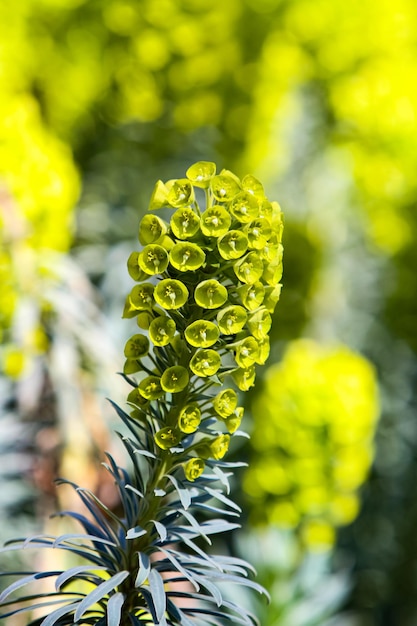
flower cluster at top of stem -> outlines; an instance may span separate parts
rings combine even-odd
[[[154,440],[159,448],[180,455],[186,478],[193,481],[203,472],[206,458],[221,459],[227,451],[231,435],[239,427],[243,414],[235,388],[224,386],[224,378],[230,375],[239,390],[246,391],[254,384],[256,364],[264,364],[269,354],[269,334],[272,313],[280,297],[282,269],[282,213],[278,204],[267,199],[262,185],[254,176],[245,176],[242,180],[226,169],[216,175],[216,165],[210,162],[197,162],[186,171],[186,178],[156,183],[149,207],[150,212],[143,217],[139,226],[139,240],[143,247],[141,251],[133,252],[128,259],[128,271],[136,283],[125,301],[124,317],[136,317],[140,330],[126,342],[124,374],[140,373],[140,379],[127,398],[133,409],[131,415],[138,418],[151,414],[155,423]],[[206,200],[203,210],[197,199],[199,194]],[[213,388],[217,385],[223,388],[216,394]],[[155,214],[159,209],[163,218]]]

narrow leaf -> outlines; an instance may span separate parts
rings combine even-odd
[[[103,566],[77,566],[61,573],[58,577],[55,582],[55,587],[57,591],[70,579],[77,576],[82,573],[90,571],[96,571],[98,570],[107,571],[107,568]]]
[[[65,615],[74,611],[78,607],[79,603],[73,603],[62,607],[58,608],[51,613],[42,621],[41,626],[53,626],[59,619]]]
[[[159,622],[161,621],[165,613],[166,607],[166,598],[163,580],[161,576],[158,571],[154,568],[152,568],[149,573],[148,578],[150,589],[152,596],[154,604],[157,617]]]
[[[140,587],[147,579],[149,574],[150,568],[150,559],[145,553],[139,552],[138,555],[139,563],[139,567],[137,576],[135,582],[135,587]]]
[[[102,583],[86,596],[79,605],[74,617],[74,622],[78,621],[90,607],[100,600],[125,580],[129,575],[129,571],[121,571]]]
[[[225,496],[224,495],[223,493],[217,490],[214,490],[208,487],[205,487],[205,491],[211,495],[213,497],[217,499],[226,505],[239,512],[240,513],[241,511],[240,507],[231,500]]]
[[[129,529],[126,535],[126,539],[135,539],[142,536],[147,534],[147,531],[140,526],[136,526],[136,527]]]
[[[62,573],[61,569],[60,571],[54,571],[42,573],[36,573],[25,577],[16,581],[7,587],[0,595],[0,603],[3,603],[6,598],[11,594],[18,589],[23,587],[30,583],[40,579],[54,576],[58,575]]]
[[[122,607],[124,602],[125,598],[123,594],[118,592],[111,596],[107,604],[107,626],[119,626],[120,624]]]
[[[174,486],[179,496],[181,502],[184,509],[188,509],[191,503],[191,498],[190,491],[185,488],[181,488],[177,480],[171,475],[167,474],[166,476],[171,482]]]
[[[162,542],[166,541],[167,535],[167,530],[165,526],[160,522],[156,520],[150,520],[153,522],[159,536]]]

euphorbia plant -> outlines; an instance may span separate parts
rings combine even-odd
[[[238,507],[228,498],[230,470],[240,464],[223,461],[232,435],[238,432],[244,409],[238,405],[238,390],[247,391],[254,383],[256,365],[262,365],[268,357],[271,314],[280,296],[282,267],[282,216],[278,204],[269,202],[258,179],[247,175],[241,180],[225,169],[217,175],[214,163],[198,162],[187,169],[186,178],[156,183],[149,210],[138,226],[141,250],[130,254],[127,270],[136,282],[125,302],[124,317],[136,318],[139,329],[125,344],[124,378],[132,388],[127,398],[128,410],[114,406],[126,430],[120,436],[132,463],[128,470],[118,466],[109,454],[107,466],[118,491],[122,512],[119,516],[89,491],[63,480],[76,490],[86,508],[85,515],[67,510],[59,514],[79,521],[84,532],[56,537],[43,536],[12,541],[4,550],[17,550],[23,547],[64,549],[79,557],[79,564],[66,571],[16,572],[18,579],[0,595],[4,617],[32,611],[34,604],[48,615],[31,619],[30,625],[79,624],[118,626],[150,624],[191,626],[205,624],[255,624],[256,618],[223,596],[220,583],[239,583],[263,592],[261,587],[248,578],[249,564],[235,557],[209,554],[202,546],[211,544],[210,536],[237,528]],[[32,592],[14,599],[14,591],[45,577],[55,580],[55,591],[47,594]]]

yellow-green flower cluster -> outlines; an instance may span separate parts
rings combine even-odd
[[[373,437],[379,408],[377,386],[374,370],[367,360],[343,346],[335,349],[327,349],[312,341],[298,340],[291,344],[280,364],[272,366],[266,373],[264,391],[254,400],[253,413],[255,426],[252,441],[255,453],[244,479],[244,488],[254,502],[252,516],[254,521],[272,523],[285,527],[299,527],[305,542],[312,547],[329,547],[333,543],[336,526],[350,523],[356,516],[359,508],[358,490],[366,479],[373,457]]]
[[[238,428],[244,411],[237,405],[237,394],[232,388],[224,389],[212,400],[209,390],[230,375],[238,389],[246,391],[254,384],[256,365],[265,363],[269,353],[269,334],[272,313],[280,297],[282,269],[282,214],[278,204],[268,200],[260,182],[252,176],[245,176],[242,180],[226,169],[217,174],[215,163],[198,161],[188,169],[185,178],[156,183],[149,207],[150,211],[140,222],[138,235],[143,250],[131,254],[128,261],[128,272],[137,283],[127,297],[124,312],[125,317],[136,317],[142,332],[129,339],[125,348],[125,374],[146,373],[130,396],[140,408],[155,401],[166,408],[167,415],[161,418],[155,440],[160,448],[169,449],[180,445],[184,436],[206,429],[205,423],[214,418],[223,422],[228,433],[197,443],[199,456],[221,458],[227,449],[230,434]]]

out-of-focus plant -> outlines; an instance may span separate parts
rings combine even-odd
[[[232,435],[238,435],[243,413],[235,389],[223,385],[230,376],[239,390],[246,391],[254,385],[256,364],[264,364],[268,356],[271,315],[280,297],[282,268],[282,215],[278,204],[269,202],[259,181],[251,175],[240,179],[226,169],[217,174],[214,162],[197,162],[187,170],[187,178],[157,183],[150,203],[150,211],[139,224],[139,240],[143,248],[128,257],[128,271],[136,283],[127,298],[123,316],[137,319],[139,330],[125,344],[124,378],[133,387],[127,398],[131,413],[114,406],[128,433],[120,436],[132,463],[130,471],[118,466],[109,453],[107,468],[115,482],[122,512],[117,515],[89,490],[63,480],[79,494],[88,514],[66,511],[60,514],[80,522],[84,532],[52,537],[47,535],[12,541],[5,551],[31,548],[59,548],[81,558],[80,564],[67,570],[13,573],[19,578],[0,594],[4,618],[46,608],[49,614],[31,618],[30,625],[47,626],[82,623],[113,626],[132,624],[215,624],[222,623],[257,624],[256,618],[238,604],[223,598],[218,582],[237,583],[260,592],[264,589],[247,577],[249,565],[237,557],[208,555],[197,539],[212,543],[209,537],[235,528],[237,524],[221,519],[200,521],[205,512],[237,517],[240,509],[227,497],[230,470],[240,464],[223,462]],[[16,590],[49,578],[55,582],[55,590],[12,598]],[[161,218],[153,212],[162,209]]]
[[[68,250],[72,237],[73,209],[79,189],[78,177],[69,150],[43,127],[36,102],[32,98],[15,96],[3,100],[0,105],[2,121],[0,128],[0,235],[1,260],[0,267],[2,288],[0,296],[0,331],[2,335],[2,346],[0,358],[0,367],[8,376],[15,377],[20,375],[25,367],[25,361],[45,350],[48,343],[48,339],[40,322],[43,313],[47,314],[49,306],[43,298],[45,289],[41,287],[40,282],[48,283],[48,271],[42,264],[42,255],[52,251],[63,252]],[[26,314],[27,321],[18,319],[24,315],[25,306],[29,303],[37,310]],[[26,326],[20,334],[19,324]]]
[[[284,530],[270,526],[261,528],[251,528],[250,532],[242,533],[238,538],[236,549],[238,554],[245,555],[255,567],[257,571],[257,580],[269,590],[272,599],[268,605],[258,600],[257,596],[236,592],[232,597],[251,609],[260,619],[262,626],[331,626],[331,624],[351,624],[340,611],[350,589],[351,585],[349,568],[342,564],[338,564],[336,573],[331,551],[305,551],[292,530]],[[337,613],[336,621],[332,620]]]
[[[270,367],[266,372],[263,389],[254,400],[252,408],[255,424],[252,442],[254,452],[250,467],[244,476],[244,488],[253,502],[251,514],[254,523],[269,523],[284,528],[296,528],[300,530],[302,542],[312,549],[328,549],[334,544],[335,528],[352,522],[359,512],[359,490],[366,480],[373,458],[373,441],[378,413],[378,394],[374,370],[367,360],[343,346],[336,348],[325,348],[312,341],[300,340],[290,344],[281,363]]]
[[[243,156],[244,166],[258,167],[262,175],[285,173],[292,160],[306,158],[298,152],[293,133],[306,121],[305,133],[317,131],[316,147],[321,146],[318,156],[325,176],[330,176],[333,168],[346,171],[357,188],[351,189],[352,196],[360,205],[365,229],[370,239],[380,250],[389,255],[396,253],[409,243],[411,235],[408,206],[416,191],[414,172],[416,165],[417,128],[415,122],[417,107],[417,92],[413,78],[417,70],[415,12],[413,0],[404,0],[397,5],[369,0],[347,6],[343,2],[323,0],[313,5],[304,0],[292,0],[274,14],[271,3],[269,16],[272,20],[259,60],[258,81],[253,93],[253,103],[250,109],[247,143]]]

